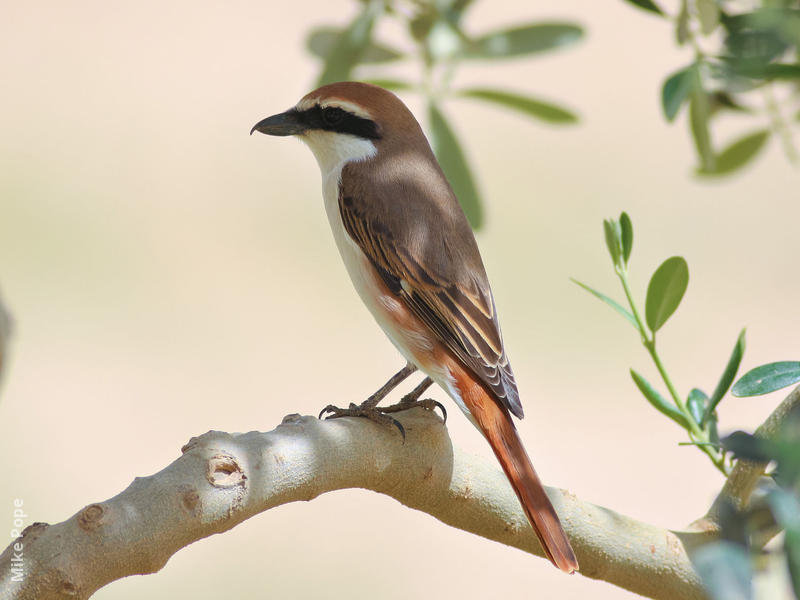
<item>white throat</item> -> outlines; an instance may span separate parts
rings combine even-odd
[[[343,168],[348,162],[365,160],[375,155],[377,149],[371,141],[354,136],[323,131],[311,131],[301,136],[311,149],[319,165],[322,176],[322,188],[325,207],[335,242],[354,286],[362,300],[398,348],[403,352],[402,348],[391,335],[392,327],[384,318],[385,309],[379,305],[380,291],[376,288],[367,264],[368,260],[359,247],[346,231],[343,224],[339,204],[339,187]]]
[[[323,180],[323,186],[327,184],[327,179],[335,175],[337,183],[342,168],[347,162],[364,160],[375,155],[377,150],[372,141],[355,136],[328,131],[315,130],[307,132],[299,138],[308,145],[317,160]]]

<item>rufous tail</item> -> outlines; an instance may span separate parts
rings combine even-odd
[[[553,506],[548,497],[538,476],[533,467],[508,411],[499,404],[480,383],[476,382],[465,370],[460,373],[453,373],[456,385],[466,405],[489,443],[515,491],[528,518],[546,554],[553,564],[564,572],[571,573],[578,570],[579,566],[573,550]]]

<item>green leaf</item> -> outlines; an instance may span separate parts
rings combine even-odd
[[[716,164],[709,131],[709,121],[711,113],[709,97],[703,89],[698,69],[693,69],[694,79],[689,106],[690,127],[697,152],[700,159],[700,172],[713,172],[716,168]]]
[[[309,52],[322,60],[326,60],[335,47],[343,33],[342,29],[324,26],[312,30],[306,40],[306,46]],[[358,62],[366,64],[378,64],[398,60],[404,57],[403,53],[388,46],[375,42],[368,42]]]
[[[638,330],[638,326],[632,314],[626,309],[609,297],[581,282],[572,278],[569,279],[611,307],[626,319]]]
[[[756,79],[773,80],[795,80],[800,78],[800,64],[774,63],[766,63],[760,60],[756,61],[738,60],[734,58],[728,58],[725,63],[735,74]]]
[[[800,79],[800,64],[771,63],[765,66],[764,72],[765,78],[770,79],[791,80]]]
[[[621,236],[621,231],[618,224],[611,219],[606,219],[604,222],[604,228],[605,240],[614,265],[619,267],[620,263],[620,257],[622,253]]]
[[[480,197],[469,166],[463,151],[454,132],[449,125],[443,114],[434,102],[430,102],[428,108],[431,131],[431,145],[440,164],[473,229],[478,230],[483,225],[483,214]]]
[[[663,11],[651,0],[626,0],[627,2],[644,10],[652,12],[662,16],[664,15]]]
[[[647,290],[645,311],[647,324],[654,334],[662,326],[678,307],[687,288],[689,277],[688,266],[685,260],[679,256],[675,256],[666,260],[660,265],[651,278]]]
[[[684,102],[688,99],[693,87],[695,79],[694,72],[694,64],[680,70],[674,73],[665,80],[662,89],[662,106],[665,116],[668,121],[673,121]]]
[[[741,13],[737,15],[728,15],[725,22],[727,33],[724,40],[725,50],[725,56],[757,68],[773,61],[785,54],[790,45],[784,34],[795,28],[790,25],[788,29],[780,33],[777,26],[781,22],[788,23],[787,13],[776,8],[750,13]],[[768,19],[774,23],[766,22],[763,17],[771,15]],[[774,20],[777,15],[780,21]]]
[[[415,89],[414,85],[409,82],[395,79],[365,79],[364,81],[381,87],[388,90],[399,91],[406,91]]]
[[[547,102],[527,96],[511,92],[482,88],[470,88],[458,92],[459,96],[487,101],[522,113],[528,116],[552,123],[574,123],[578,120],[577,115],[569,110]]]
[[[720,379],[708,403],[701,425],[704,426],[720,401],[727,392],[734,380],[743,356],[745,349],[745,334],[746,330],[743,328],[738,337],[732,353]]]
[[[700,424],[702,423],[708,399],[707,395],[702,391],[697,388],[693,388],[689,393],[687,400],[687,407],[689,411],[696,423]]]
[[[751,600],[753,596],[752,582],[753,574],[749,555],[744,547],[726,540],[722,540],[707,544],[699,548],[693,553],[692,560],[693,565],[700,576],[712,600]]]
[[[718,429],[718,422],[716,414],[712,414],[708,422],[709,438],[710,442],[715,445],[719,445],[720,439]]]
[[[794,406],[784,418],[777,436],[774,440],[777,466],[773,476],[776,483],[783,488],[797,492],[800,488],[800,407]],[[797,517],[800,519],[800,512]]]
[[[689,38],[689,31],[690,17],[687,0],[681,0],[681,7],[676,20],[676,28],[675,30],[676,40],[679,46],[681,46],[687,42]]]
[[[583,35],[583,30],[579,25],[568,23],[542,23],[501,30],[484,35],[470,42],[465,49],[465,58],[486,59],[505,58],[524,55],[551,50],[577,42]]]
[[[764,146],[770,135],[770,130],[763,129],[745,136],[730,145],[717,156],[714,170],[700,170],[699,174],[708,176],[710,175],[714,176],[725,175],[740,169],[753,159]]]
[[[739,103],[737,98],[735,99],[732,94],[724,91],[715,91],[710,97],[712,115],[723,109],[730,111],[734,111],[740,113],[748,113],[752,115],[753,111],[751,108]]]
[[[720,21],[720,11],[715,0],[696,0],[696,7],[701,28],[702,35],[708,35],[716,28]]]
[[[408,21],[409,32],[414,40],[422,44],[425,40],[437,19],[437,14],[432,6],[427,6],[423,9],[420,9],[416,15]]]
[[[733,454],[736,458],[756,462],[768,462],[776,458],[778,450],[775,444],[770,441],[742,431],[736,431],[722,439],[722,447]]]
[[[786,387],[800,381],[800,362],[790,361],[782,361],[762,365],[749,371],[737,381],[733,387],[732,394],[738,397],[745,397],[761,395]]]
[[[678,446],[685,446],[706,447],[715,447],[718,445],[711,441],[704,442],[696,441],[687,441],[683,442],[678,442]]]
[[[310,53],[320,59],[325,60],[338,41],[342,33],[342,29],[326,26],[311,29],[305,41],[306,48]]]
[[[648,381],[634,370],[630,368],[630,373],[635,383],[641,392],[652,405],[663,414],[667,416],[686,429],[689,429],[689,425],[683,414],[665,400],[651,385]]]
[[[475,0],[434,0],[433,4],[437,10],[441,11],[447,21],[454,25],[458,25],[465,11]],[[416,3],[420,5],[424,3]]]
[[[784,545],[793,592],[796,598],[800,598],[800,532],[796,530],[786,531],[784,539]]]
[[[362,10],[338,38],[335,44],[327,54],[323,70],[317,81],[317,86],[323,85],[334,82],[348,80],[353,69],[361,60],[371,41],[372,28],[376,19],[383,9],[383,1],[371,0],[365,3]]]
[[[785,490],[779,489],[768,494],[767,499],[777,523],[787,530],[794,530],[800,533],[800,501],[791,493]]]
[[[622,252],[625,265],[627,265],[632,251],[633,237],[633,231],[631,219],[626,212],[622,212],[619,220],[621,231]]]
[[[783,527],[785,532],[784,541],[784,547],[793,588],[796,597],[800,599],[800,503],[795,495],[785,490],[779,489],[770,493],[767,498],[777,522]]]

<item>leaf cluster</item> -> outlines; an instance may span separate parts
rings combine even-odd
[[[733,384],[732,394],[736,396],[762,395],[800,381],[800,362],[785,361],[761,366],[750,371],[734,384],[745,350],[745,329],[740,330],[732,351],[710,395],[698,387],[693,387],[685,396],[679,393],[665,367],[656,345],[656,335],[679,307],[688,287],[689,271],[685,259],[679,256],[670,257],[663,261],[650,278],[644,304],[644,319],[632,292],[629,280],[629,269],[634,239],[632,221],[624,211],[618,219],[606,219],[603,224],[606,245],[615,271],[620,281],[628,304],[627,308],[615,300],[579,281],[573,281],[622,315],[637,331],[661,378],[667,393],[663,393],[636,370],[630,368],[630,374],[636,387],[653,407],[685,430],[689,439],[688,444],[696,446],[707,455],[718,469],[727,475],[732,465],[733,457],[728,448],[720,443],[718,428],[718,407]]]
[[[677,45],[691,48],[693,56],[690,62],[665,78],[661,92],[661,102],[665,118],[672,122],[684,106],[688,106],[690,131],[698,156],[697,174],[704,177],[728,175],[747,165],[762,151],[773,136],[780,138],[789,161],[797,162],[797,153],[791,136],[798,122],[800,102],[800,0],[760,0],[744,3],[727,0],[680,0],[676,15],[670,15],[654,0],[625,0],[639,8],[672,22]],[[713,142],[712,126],[722,114],[735,115],[757,126],[721,147]]]
[[[317,85],[359,78],[395,91],[420,92],[426,100],[428,132],[435,153],[473,228],[479,229],[484,219],[480,189],[458,136],[446,115],[443,105],[451,100],[463,99],[476,101],[551,125],[566,125],[578,122],[577,114],[568,108],[525,92],[483,87],[456,88],[451,84],[457,69],[465,65],[483,64],[532,57],[573,45],[583,37],[583,30],[578,24],[566,22],[536,22],[472,34],[463,27],[464,14],[474,4],[473,0],[360,0],[356,14],[345,27],[324,26],[313,29],[305,40],[308,50],[323,62]],[[383,20],[397,20],[407,35],[407,48],[398,48],[379,40],[376,30]],[[393,62],[417,60],[421,72],[417,80],[398,79],[385,74]],[[364,69],[371,69],[377,76],[365,77]]]

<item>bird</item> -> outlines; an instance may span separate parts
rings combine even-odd
[[[551,563],[568,574],[579,569],[577,558],[556,512],[528,456],[511,416],[524,417],[518,389],[503,343],[494,299],[473,231],[415,116],[394,93],[372,84],[350,81],[327,84],[307,94],[293,108],[258,121],[250,131],[275,136],[294,136],[304,142],[314,154],[321,172],[324,204],[335,241],[353,285],[369,311],[408,364],[362,404],[343,409],[330,406],[322,411],[333,416],[365,416],[380,422],[393,421],[386,413],[425,402],[416,400],[433,382],[444,390],[485,437],[503,469]],[[417,369],[427,375],[421,384],[395,407],[377,408],[377,403]]]

